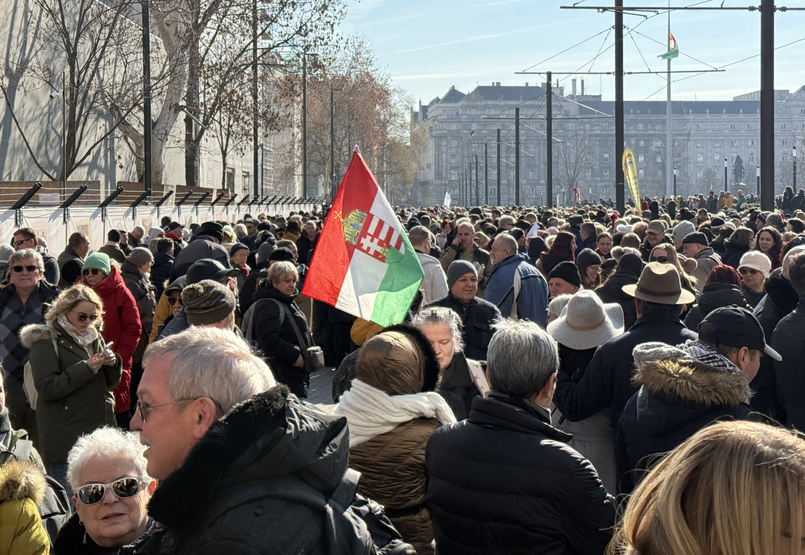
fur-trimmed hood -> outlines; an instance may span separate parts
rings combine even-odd
[[[277,386],[238,405],[213,425],[192,449],[182,466],[165,479],[154,494],[149,505],[149,515],[168,528],[183,535],[208,527],[214,519],[238,507],[273,498],[282,499],[282,488],[312,488],[329,495],[339,483],[348,463],[348,433],[346,419],[325,414],[296,399],[285,386]]]
[[[47,485],[45,477],[32,462],[12,460],[2,467],[0,477],[0,503],[8,501],[16,501],[28,498],[34,501],[38,507],[44,497]]]
[[[58,337],[58,332],[54,327],[48,324],[32,324],[22,327],[19,333],[21,345],[30,350],[33,344],[40,341],[52,341]]]

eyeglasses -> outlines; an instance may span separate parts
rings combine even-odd
[[[664,264],[669,262],[670,261],[669,257],[665,256],[662,256],[658,257],[651,257],[651,261],[656,262],[662,263]]]
[[[23,271],[24,270],[30,273],[31,273],[35,272],[39,270],[38,266],[34,265],[30,265],[24,266],[20,265],[16,265],[12,267],[13,272],[18,273],[22,273]]]
[[[94,322],[99,318],[99,314],[95,313],[90,315],[83,313],[78,313],[77,318],[78,322],[84,322],[88,320],[90,321],[88,322]]]
[[[146,421],[152,409],[168,406],[175,405],[182,403],[191,402],[202,397],[197,397],[195,398],[188,398],[178,399],[172,402],[155,404],[145,403],[140,400],[137,401],[137,409],[143,422]],[[219,403],[213,399],[209,399],[212,400],[218,410],[222,413],[224,412],[222,407]]]
[[[178,297],[168,297],[169,302],[171,306],[175,305],[178,302],[179,305],[183,305],[183,302],[180,296]]]
[[[107,484],[97,483],[93,483],[80,487],[76,492],[78,499],[84,505],[93,505],[102,501],[105,495],[107,488],[111,488],[112,492],[120,499],[131,498],[139,493],[143,485],[148,484],[152,481],[145,477],[124,477]]]
[[[95,268],[91,268],[93,269],[86,269],[81,272],[85,276],[90,275],[90,274],[94,276],[98,275],[101,271]]]
[[[22,239],[13,242],[14,247],[18,247],[30,240],[31,239]]]

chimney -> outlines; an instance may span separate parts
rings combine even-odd
[[[572,80],[572,93],[573,97],[575,97],[577,93],[577,87],[576,89],[577,83],[577,81],[574,77]]]
[[[581,78],[581,95],[583,96],[585,95],[584,86],[584,80],[585,79]]]

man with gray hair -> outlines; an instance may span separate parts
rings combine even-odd
[[[134,551],[138,553],[180,554],[209,553],[314,554],[327,542],[324,511],[347,469],[349,443],[346,419],[325,414],[294,397],[277,385],[267,365],[253,354],[246,342],[231,332],[213,328],[199,328],[174,335],[149,346],[143,358],[144,373],[138,389],[139,401],[131,425],[146,446],[147,473],[161,482],[149,505],[149,514],[162,525]],[[352,547],[351,553],[370,553],[371,537],[339,537],[339,542]],[[354,549],[357,541],[367,549]]]
[[[445,272],[438,260],[430,255],[432,244],[432,234],[423,226],[416,226],[409,231],[409,239],[416,253],[423,270],[424,276],[421,287],[424,293],[424,303],[426,304],[445,297],[448,293],[447,280]]]
[[[550,407],[559,363],[558,347],[555,341],[535,323],[502,320],[489,346],[487,374],[492,391],[488,397],[474,399],[468,419],[439,429],[430,437],[426,451],[428,482],[426,501],[433,522],[437,550],[442,555],[473,553],[529,553],[560,554],[564,553],[601,554],[610,540],[615,516],[614,499],[607,493],[591,463],[566,444],[571,437],[551,425]]]
[[[485,299],[498,307],[504,317],[530,320],[544,327],[547,320],[548,294],[548,287],[545,279],[537,269],[526,261],[526,257],[518,252],[518,243],[508,232],[497,236],[490,251],[490,256],[494,264],[486,289]]]

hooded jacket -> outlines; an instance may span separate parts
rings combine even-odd
[[[113,341],[112,350],[121,357],[123,368],[123,374],[119,385],[115,391],[116,413],[122,413],[128,411],[131,405],[130,389],[132,361],[141,337],[142,327],[139,311],[133,295],[128,289],[120,272],[116,266],[112,265],[110,275],[92,288],[102,299],[104,310],[104,327],[102,333],[105,342]]]
[[[427,446],[426,461],[428,473],[427,503],[431,513],[439,555],[510,555],[539,553],[543,555],[587,554],[601,555],[610,539],[615,516],[614,501],[607,493],[589,461],[565,444],[571,436],[551,426],[547,411],[528,402],[493,393],[488,398],[475,398],[468,419],[440,429],[433,434]]]
[[[693,331],[697,331],[699,323],[711,312],[718,308],[733,305],[751,310],[741,290],[735,285],[728,283],[712,283],[704,287],[701,294],[698,298],[697,303],[687,314],[684,321],[686,326]]]
[[[73,248],[68,245],[64,251],[59,255],[57,260],[60,273],[60,278],[58,282],[58,288],[63,289],[71,287],[81,274],[83,263],[83,259],[77,254]]]
[[[432,554],[431,544],[433,536],[429,513],[425,503],[426,478],[425,465],[425,447],[431,435],[439,426],[437,418],[416,418],[398,425],[392,430],[350,448],[350,466],[363,474],[358,487],[358,492],[385,506],[386,513],[405,541],[414,545],[418,554]],[[355,378],[391,396],[411,394],[434,390],[439,372],[438,364],[433,349],[419,329],[385,331],[385,337],[376,337],[373,341],[385,341],[386,345],[377,345],[368,351],[364,345],[355,370]]]
[[[135,550],[137,554],[175,554],[212,555],[216,554],[315,555],[326,553],[325,528],[325,512],[329,495],[335,490],[347,468],[349,439],[346,419],[328,415],[299,400],[280,385],[239,404],[214,424],[192,449],[181,466],[162,482],[149,503],[149,513],[160,525],[140,542]],[[361,537],[362,549],[353,551],[357,555],[369,555],[372,551],[371,538]]]
[[[86,364],[89,356],[86,350],[81,347],[56,322],[51,325],[28,325],[19,332],[22,345],[30,351],[30,362],[38,397],[36,412],[39,437],[39,450],[45,463],[66,463],[68,452],[80,435],[89,433],[105,425],[116,426],[114,397],[112,392],[120,382],[122,373],[120,355],[116,355],[116,363],[112,366],[103,366],[94,374]],[[91,346],[94,353],[102,352],[104,345],[100,338]],[[57,342],[58,354],[54,349],[53,340]]]
[[[547,320],[548,294],[548,288],[546,280],[531,264],[527,263],[525,255],[517,254],[498,262],[494,267],[487,283],[485,294],[485,299],[497,306],[504,317],[512,317],[515,300],[518,319],[526,319],[534,322],[543,327]],[[516,274],[520,280],[520,288],[519,293],[515,291],[515,278]]]
[[[629,493],[641,478],[642,472],[648,470],[663,455],[672,450],[701,429],[719,420],[748,418],[751,410],[747,402],[751,392],[745,376],[736,369],[731,371],[709,366],[688,357],[678,356],[683,351],[660,344],[659,356],[642,357],[640,353],[659,344],[647,344],[635,348],[636,370],[634,380],[640,387],[639,391],[629,399],[618,424],[616,452],[620,489],[620,493]]]
[[[423,269],[424,275],[421,286],[424,292],[424,303],[428,303],[446,296],[448,292],[447,281],[445,272],[437,259],[427,254],[421,252],[417,252],[417,257]]]
[[[764,283],[766,294],[754,310],[754,314],[762,326],[767,344],[772,344],[774,331],[778,323],[795,309],[799,300],[799,296],[788,281],[782,274],[782,269],[778,268],[771,273]],[[786,413],[778,390],[774,362],[771,358],[764,356],[761,360],[759,372],[750,384],[754,393],[750,403],[752,408],[780,422],[786,422]]]
[[[595,292],[604,303],[616,303],[621,306],[624,316],[624,330],[630,329],[637,319],[635,303],[634,298],[623,292],[623,286],[637,283],[639,276],[625,273],[615,273],[608,278],[604,284],[597,288]]]
[[[46,481],[44,476],[31,462],[14,460],[4,466],[0,472],[0,553],[7,555],[37,555],[49,553],[50,539],[42,523],[37,507],[44,497],[46,488]]]

